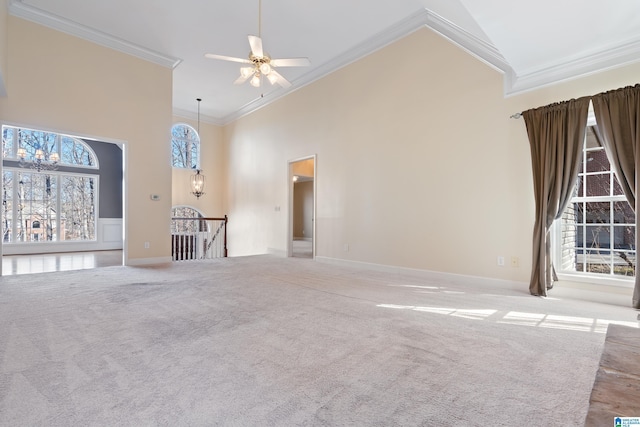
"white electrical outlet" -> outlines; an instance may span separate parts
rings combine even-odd
[[[500,266],[505,266],[505,260],[504,256],[498,256],[497,259],[497,265]]]
[[[144,242],[144,247],[145,249],[149,249],[150,247],[150,243],[148,242]]]

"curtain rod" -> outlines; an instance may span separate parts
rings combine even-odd
[[[640,84],[634,84],[636,85],[631,85],[608,91],[602,92],[596,95],[590,95],[589,98],[592,98],[598,95],[603,94],[610,92],[613,92],[618,91],[624,89],[632,88],[636,88],[640,87]],[[513,114],[509,117],[513,119],[518,119],[522,117],[522,113],[518,111],[518,113]],[[567,101],[561,101],[557,103],[565,102]]]

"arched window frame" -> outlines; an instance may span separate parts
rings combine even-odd
[[[171,224],[171,234],[190,233],[198,231],[210,231],[209,224],[205,221],[199,221],[195,227],[196,222],[188,223],[183,221],[179,222],[172,219]],[[171,214],[171,218],[204,218],[205,216],[203,212],[193,206],[183,205],[177,205],[172,207]]]
[[[172,126],[171,133],[171,163],[172,167],[182,169],[200,169],[200,159],[201,143],[200,136],[197,130],[191,126],[185,123],[177,123]],[[177,130],[182,128],[186,130],[185,137],[178,136]],[[185,153],[185,157],[182,158],[178,157],[180,153]],[[194,137],[189,137],[190,133]],[[189,152],[191,156],[189,159]]]
[[[32,138],[37,138],[37,142],[45,152],[45,159],[47,160],[50,153],[56,152],[60,157],[57,165],[78,168],[99,169],[99,165],[98,158],[92,148],[85,142],[80,139],[68,135],[26,128],[2,125],[3,159],[11,161],[18,161],[20,160],[17,154],[19,148],[24,148],[28,151],[26,161],[33,161],[36,147],[34,143],[27,142],[30,134]],[[86,159],[88,162],[71,162],[67,160],[74,154],[79,152],[76,147],[80,147],[80,159]]]
[[[2,124],[3,157],[2,188],[3,207],[2,214],[2,238],[3,244],[31,245],[62,244],[97,241],[97,227],[99,190],[98,159],[92,148],[84,141],[78,138],[54,132],[7,125]],[[92,188],[81,211],[86,213],[83,231],[88,230],[86,235],[80,236],[75,233],[65,233],[64,218],[69,206],[78,206],[72,202],[67,202],[66,181],[83,180]],[[41,148],[45,153],[45,161],[50,161],[48,156],[54,152],[60,155],[57,165],[64,168],[38,171],[19,163],[20,159],[17,154],[19,148],[25,148],[27,155],[25,161],[32,163],[36,148]],[[34,219],[41,227],[34,227]],[[73,163],[70,159],[78,159]]]

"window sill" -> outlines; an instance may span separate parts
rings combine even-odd
[[[576,274],[566,273],[559,273],[557,274],[559,282],[568,282],[576,284],[580,287],[587,288],[592,287],[607,292],[614,292],[625,293],[629,290],[634,288],[636,278],[598,277],[594,275],[590,275],[575,273]]]

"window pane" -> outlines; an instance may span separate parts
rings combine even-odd
[[[586,175],[586,197],[603,196],[610,196],[610,173],[604,174]]]
[[[585,221],[585,203],[581,202],[578,202],[571,204],[573,209],[572,213],[575,214],[575,218],[576,222],[580,223],[584,223]]]
[[[613,271],[615,275],[624,276],[631,276],[631,277],[635,275],[636,255],[635,251],[621,252],[613,252],[614,260],[614,267]]]
[[[610,164],[605,152],[603,148],[599,150],[589,151],[586,154],[586,172],[591,172],[610,171]]]
[[[585,247],[588,248],[610,248],[610,234],[611,234],[609,226],[586,226]]]
[[[61,146],[60,159],[61,163],[74,165],[93,166],[97,165],[92,152],[85,142],[68,136],[61,136]]]
[[[593,126],[588,126],[586,129],[585,138],[585,142],[584,147],[588,150],[596,148],[596,149],[602,147],[597,137],[596,136],[595,131]]]
[[[614,226],[614,249],[635,249],[635,226]]]
[[[629,203],[626,201],[613,201],[614,217],[614,223],[619,224],[635,224],[635,214]]]
[[[14,133],[14,129],[10,127],[3,126],[2,128],[3,158],[14,157],[13,143]]]
[[[576,189],[574,191],[574,196],[583,197],[584,195],[584,175],[579,175],[577,181],[576,185]]]
[[[199,162],[199,155],[200,139],[195,129],[192,128],[186,125],[174,125],[172,128],[172,141],[171,145],[172,153],[172,166],[175,167],[193,169],[198,168]]]
[[[37,152],[41,151],[44,157],[40,159],[48,161],[50,154],[57,152],[57,134],[27,129],[18,129],[18,147],[26,149],[26,160],[35,160]]]
[[[607,251],[587,250],[585,256],[585,271],[590,273],[611,274],[611,251]]]
[[[13,172],[9,171],[3,171],[3,185],[2,189],[3,201],[2,200],[3,208],[3,219],[2,223],[3,237],[3,242],[7,243],[12,241],[12,233],[13,211]]]
[[[586,215],[586,223],[601,223],[606,224],[612,222],[610,217],[611,213],[611,202],[589,202],[585,203]]]
[[[57,176],[34,173],[18,173],[19,180],[18,185],[18,215],[16,219],[17,241],[27,242],[57,241],[56,212]]]
[[[208,225],[207,227],[206,221],[178,220],[172,220],[171,225],[171,230],[173,234],[178,233],[192,233],[198,231],[207,231]],[[192,208],[183,206],[182,206],[172,208],[172,218],[199,218],[203,217],[200,212]]]
[[[77,176],[61,176],[61,240],[71,241],[86,240],[95,240],[95,207],[96,185],[95,178],[91,177]]]

